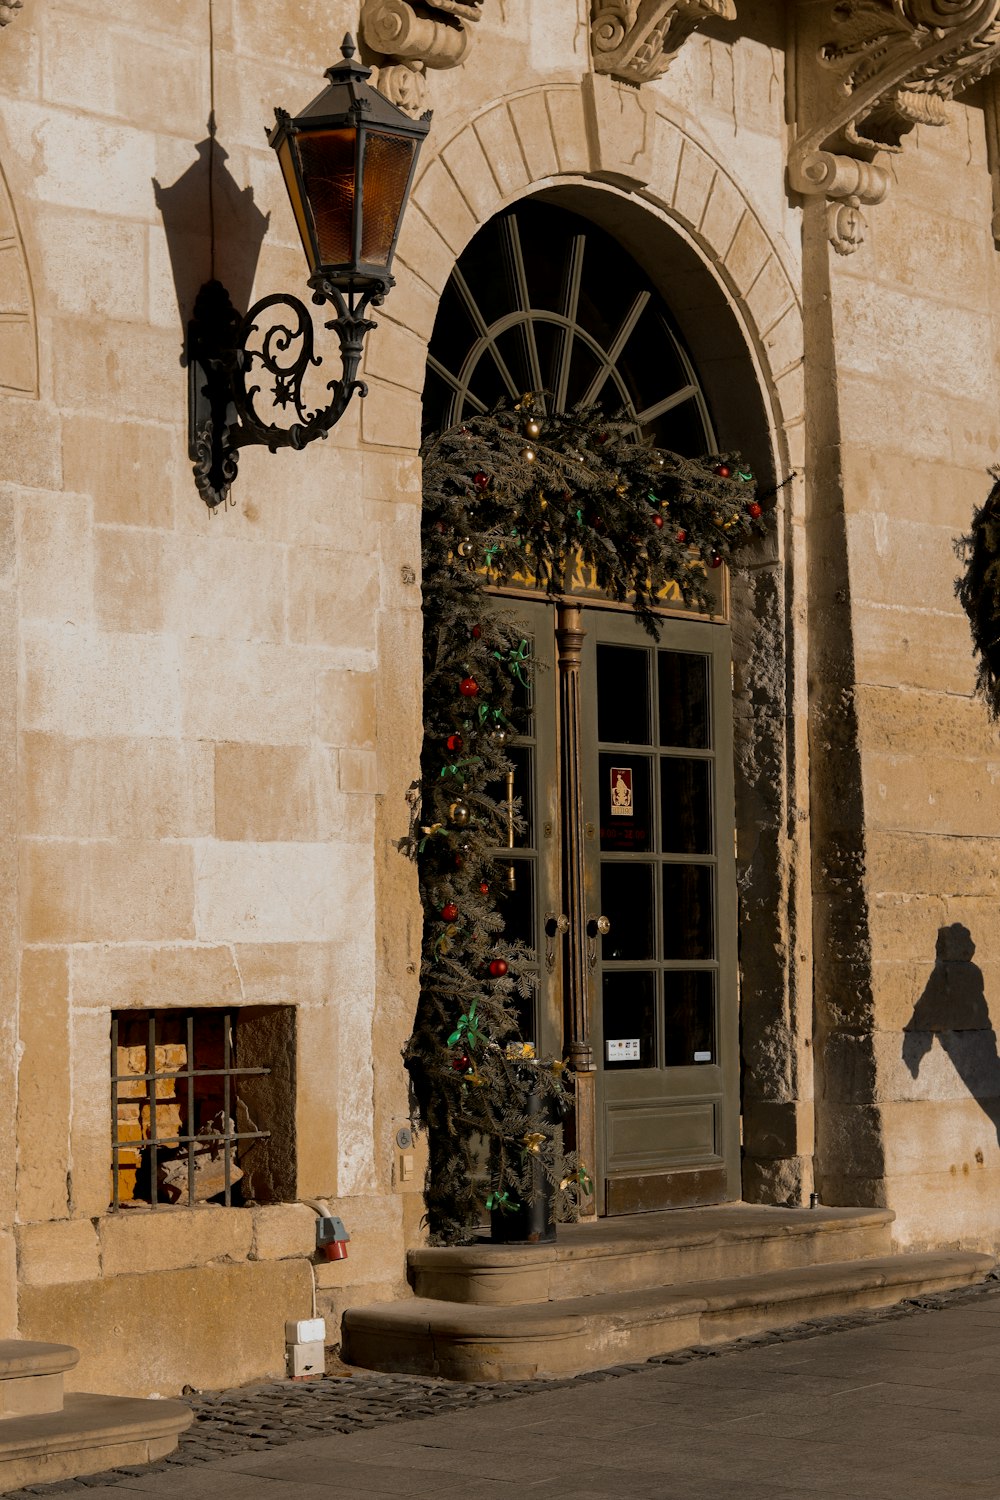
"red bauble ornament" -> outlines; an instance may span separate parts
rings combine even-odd
[[[687,539],[687,532],[683,529],[679,529],[676,534],[676,541],[680,544],[686,543]]]
[[[471,629],[471,638],[478,641],[481,637],[481,627],[478,625],[473,625]]]
[[[488,882],[484,881],[480,883],[479,889],[481,894],[486,896],[489,892],[489,886]]]
[[[451,752],[456,753],[462,750],[464,743],[462,736],[458,734],[453,734],[448,736],[446,743],[447,749]]]
[[[455,903],[449,902],[441,910],[441,919],[447,923],[452,923],[458,918],[458,908]]]
[[[756,519],[760,517],[762,513],[762,507],[758,502],[754,501],[749,504],[747,508],[749,514],[751,518]]]
[[[723,559],[719,553],[713,552],[710,559],[710,564],[711,568],[715,569],[719,568],[722,564]]]
[[[473,477],[473,483],[478,490],[482,491],[488,488],[490,482],[489,477],[484,471],[477,471]]]
[[[463,679],[459,686],[459,690],[462,695],[468,697],[476,696],[479,692],[479,686],[476,680],[470,676]]]
[[[652,516],[652,524],[657,528],[662,528],[664,524],[663,517],[657,513]]]
[[[715,467],[714,471],[719,477],[726,478],[731,477],[731,468],[725,464],[720,464]]]
[[[464,1073],[469,1071],[472,1065],[472,1061],[468,1054],[462,1053],[451,1058],[451,1066],[455,1071]]]
[[[492,978],[499,978],[504,976],[508,971],[508,966],[505,960],[501,959],[495,959],[489,963],[489,972]]]

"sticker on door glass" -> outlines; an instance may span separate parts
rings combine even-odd
[[[633,775],[631,767],[610,767],[611,792],[610,801],[611,816],[630,818],[634,816]]]
[[[641,1061],[641,1047],[639,1038],[632,1039],[622,1039],[606,1040],[606,1058],[608,1062]]]

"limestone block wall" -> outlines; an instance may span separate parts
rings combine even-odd
[[[89,1389],[177,1391],[183,1383],[225,1384],[282,1367],[283,1319],[403,1291],[404,1249],[419,1232],[421,1159],[403,1183],[394,1132],[408,1117],[400,1054],[412,1013],[421,921],[413,877],[393,846],[409,825],[405,795],[419,756],[419,580],[418,369],[384,357],[364,413],[357,406],[327,442],[300,455],[245,454],[232,508],[211,516],[194,490],[187,450],[184,330],[194,292],[211,270],[205,161],[212,104],[218,129],[216,270],[243,300],[280,288],[304,294],[304,263],[264,129],[277,102],[295,109],[313,97],[354,16],[348,7],[196,0],[106,6],[98,0],[38,0],[5,33],[0,50],[0,270],[2,303],[0,530],[0,753],[5,791],[0,824],[0,1071],[0,1332],[76,1342],[84,1353],[76,1378]],[[296,1015],[295,1198],[324,1198],[354,1235],[348,1262],[314,1265],[314,1211],[302,1206],[109,1212],[111,1013],[116,1010],[293,1005]]]
[[[833,917],[824,1011],[821,1159],[824,1193],[830,1201],[886,1203],[897,1212],[897,1239],[905,1246],[951,1243],[996,1248],[1000,1162],[997,1127],[1000,1080],[994,1029],[1000,1006],[996,876],[999,852],[998,735],[972,694],[973,674],[968,625],[952,594],[957,564],[952,546],[989,490],[986,471],[998,452],[997,256],[990,230],[991,205],[981,109],[972,103],[956,109],[948,128],[916,130],[895,164],[896,181],[887,202],[869,212],[869,242],[852,258],[831,261],[832,335],[840,434],[837,474],[827,459],[829,488],[843,487],[845,570],[830,577],[841,603],[816,591],[822,611],[849,606],[854,685],[842,651],[814,658],[833,690],[820,694],[813,751],[816,781],[839,811],[841,839],[826,846],[816,879]],[[856,753],[856,806],[842,762]],[[841,776],[818,763],[840,755]]]

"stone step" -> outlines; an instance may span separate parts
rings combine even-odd
[[[890,1305],[928,1290],[944,1290],[982,1279],[994,1265],[993,1257],[965,1252],[932,1252],[829,1263],[659,1288],[643,1288],[554,1301],[490,1306],[422,1298],[347,1310],[344,1316],[344,1358],[352,1364],[387,1371],[474,1381],[511,1381],[577,1374],[698,1344],[721,1342],[755,1332],[777,1329],[811,1318]]]
[[[0,1423],[13,1418],[61,1411],[63,1404],[63,1375],[77,1364],[80,1354],[72,1346],[17,1340],[0,1340]]]
[[[179,1434],[192,1422],[192,1411],[182,1402],[82,1394],[68,1394],[62,1411],[26,1416],[11,1416],[0,1424],[0,1494],[30,1484],[52,1482],[103,1471],[117,1466],[153,1462],[174,1450]]]
[[[489,1305],[509,1305],[755,1275],[768,1271],[889,1255],[891,1244],[892,1211],[849,1208],[789,1209],[735,1205],[610,1218],[559,1226],[557,1243],[550,1245],[492,1245],[488,1241],[470,1246],[414,1250],[409,1253],[410,1280],[418,1298]]]

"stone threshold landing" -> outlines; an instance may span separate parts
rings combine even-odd
[[[924,1292],[944,1290],[983,1279],[993,1266],[993,1257],[958,1251],[893,1256],[890,1252],[892,1213],[884,1210],[755,1208],[738,1204],[561,1226],[553,1245],[495,1246],[486,1241],[462,1248],[417,1250],[409,1258],[413,1298],[346,1311],[343,1324],[345,1361],[367,1368],[469,1381],[524,1380],[578,1374],[695,1345],[718,1343],[819,1317],[888,1306]]]

